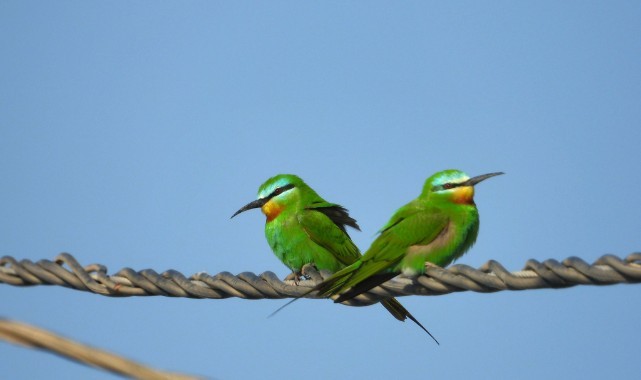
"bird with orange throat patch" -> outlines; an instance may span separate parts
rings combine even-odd
[[[276,256],[293,272],[288,279],[298,279],[302,275],[301,270],[307,264],[312,264],[319,270],[326,270],[336,272],[358,261],[362,257],[359,250],[346,232],[346,225],[359,230],[356,220],[349,216],[348,211],[340,205],[327,202],[322,198],[298,176],[287,174],[280,174],[269,179],[259,187],[257,199],[249,203],[234,213],[232,217],[251,209],[260,208],[266,217],[265,235],[269,245]],[[380,302],[395,318],[401,321],[409,318],[431,336],[428,330],[423,327],[394,297]]]

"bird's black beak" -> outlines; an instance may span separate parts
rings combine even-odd
[[[266,198],[260,198],[258,199],[253,201],[244,206],[233,214],[231,217],[232,218],[241,213],[248,210],[261,207],[270,199]]]
[[[486,179],[496,176],[504,174],[503,172],[493,172],[495,173],[490,173],[473,177],[468,180],[461,185],[465,186],[473,186],[477,184]]]

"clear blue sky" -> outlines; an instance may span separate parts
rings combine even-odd
[[[579,256],[590,262],[607,252],[622,256],[641,250],[639,190],[641,186],[641,3],[632,1],[442,2],[160,2],[4,1],[0,5],[0,254],[38,261],[67,250],[84,264],[102,263],[113,273],[122,268],[239,273],[273,271],[283,278],[289,272],[272,254],[263,236],[264,217],[257,211],[229,220],[231,213],[255,198],[258,186],[271,175],[290,172],[300,175],[326,199],[347,206],[364,231],[351,236],[363,250],[394,211],[419,193],[425,178],[440,169],[459,168],[472,175],[504,170],[507,174],[479,185],[476,199],[481,215],[481,232],[476,246],[458,262],[477,267],[491,258],[516,271],[528,260]],[[413,324],[395,322],[380,307],[350,308],[318,300],[302,300],[274,318],[265,318],[284,301],[198,300],[159,298],[113,299],[57,287],[18,288],[0,284],[1,316],[31,323],[158,367],[224,379],[303,377],[307,379],[357,378],[631,378],[639,374],[641,287],[637,285],[403,298],[403,303],[441,340],[438,347]],[[113,376],[37,351],[0,343],[3,375],[12,380],[57,377],[107,379]]]

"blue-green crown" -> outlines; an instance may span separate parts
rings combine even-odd
[[[305,184],[303,180],[299,177],[295,175],[291,174],[279,174],[275,176],[270,178],[266,181],[259,187],[258,194],[258,198],[264,198],[268,196],[274,192],[278,188],[284,187],[288,185],[292,185],[295,187],[299,187]]]
[[[448,184],[459,184],[469,180],[470,177],[462,171],[454,169],[448,169],[436,173],[431,176],[427,179],[423,188],[422,196],[432,192],[442,190],[444,189],[444,185]]]

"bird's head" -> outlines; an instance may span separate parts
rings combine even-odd
[[[309,188],[302,179],[295,175],[289,174],[279,174],[269,179],[261,185],[258,191],[258,198],[244,206],[231,216],[233,217],[245,211],[256,208],[261,208],[262,212],[266,215],[267,221],[271,221],[281,213],[285,208],[295,206],[299,201],[301,197],[301,193]]]
[[[441,199],[460,204],[474,204],[474,186],[485,179],[505,173],[500,172],[496,172],[482,175],[470,178],[467,174],[459,170],[450,169],[436,173],[427,179],[420,197],[432,199]]]

